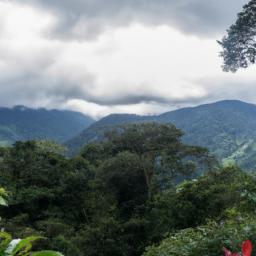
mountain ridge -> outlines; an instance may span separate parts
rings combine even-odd
[[[30,108],[22,105],[18,105],[11,108],[5,107],[0,107],[0,145],[5,146],[10,145],[19,140],[38,140],[42,139],[51,140],[61,143],[70,138],[74,136],[85,128],[92,124],[94,121],[93,119],[78,112],[71,111],[65,110],[60,110],[54,109],[50,110],[43,108]]]
[[[117,125],[122,125],[131,123],[144,122],[172,123],[185,132],[184,139],[185,143],[207,147],[214,154],[225,164],[236,163],[247,169],[256,168],[256,142],[256,105],[237,100],[224,100],[205,104],[194,107],[187,107],[167,112],[159,115],[149,116],[142,116],[130,114],[112,114],[99,120],[76,136],[65,144],[70,148],[72,152],[77,152],[85,144],[102,140],[106,131],[112,129]]]

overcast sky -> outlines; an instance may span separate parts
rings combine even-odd
[[[97,118],[112,113],[124,113],[151,114],[164,112],[172,109],[225,99],[238,99],[256,103],[256,83],[255,66],[235,74],[222,72],[221,67],[222,60],[218,56],[220,49],[216,42],[225,34],[225,30],[235,21],[236,15],[247,1],[242,0],[62,0],[0,0],[0,106],[24,105],[34,107],[61,108],[77,110]]]

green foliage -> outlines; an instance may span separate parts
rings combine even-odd
[[[98,121],[68,143],[69,148],[76,152],[85,144],[96,142],[101,142],[105,138],[103,133],[117,128],[124,124],[129,124],[145,122],[153,122],[172,124],[181,129],[186,133],[182,138],[183,142],[190,145],[198,145],[202,147],[206,147],[220,162],[228,163],[232,162],[246,170],[256,170],[256,133],[255,129],[256,125],[256,109],[255,105],[249,104],[239,101],[229,100],[200,106],[191,108],[186,108],[168,112],[158,116],[154,116],[118,115],[111,115]],[[104,151],[102,151],[102,157],[104,157]],[[98,147],[97,150],[103,149]]]
[[[51,251],[60,251],[67,256],[141,256],[147,247],[146,256],[159,255],[221,255],[222,245],[234,250],[240,249],[241,241],[254,238],[256,227],[253,217],[256,211],[256,177],[235,167],[218,168],[212,165],[213,159],[206,149],[185,144],[182,140],[182,132],[173,126],[154,123],[145,123],[119,127],[105,136],[106,140],[95,144],[86,145],[78,156],[70,158],[64,157],[55,145],[38,143],[34,141],[18,142],[11,148],[0,150],[0,186],[6,188],[10,197],[9,207],[1,207],[2,225],[6,231],[17,237],[25,237],[16,249],[28,255],[51,255]],[[48,238],[36,242],[33,247],[36,252],[30,252],[33,240],[38,237]],[[2,241],[6,241],[5,248],[12,239],[4,232]],[[0,196],[5,197],[5,192],[0,190]],[[49,248],[50,251],[41,252],[43,248]]]
[[[205,255],[214,256],[220,255],[223,246],[236,251],[241,247],[242,241],[250,239],[255,243],[256,231],[256,223],[254,217],[256,209],[256,179],[254,175],[244,173],[240,170],[233,167],[229,167],[217,171],[211,172],[197,180],[186,182],[177,186],[176,190],[156,198],[150,215],[152,224],[156,221],[156,229],[151,230],[155,240],[159,241],[156,236],[165,234],[161,237],[165,239],[157,246],[149,247],[144,255],[146,256],[169,255],[180,255],[188,256]],[[162,223],[157,217],[161,215],[165,216]],[[169,203],[169,207],[164,206]]]
[[[173,181],[177,178],[192,177],[190,176],[200,169],[200,163],[208,164],[210,157],[207,150],[199,147],[188,146],[181,142],[181,136],[184,134],[178,129],[172,125],[153,123],[143,123],[141,124],[134,124],[120,127],[106,134],[106,142],[102,142],[102,151],[105,155],[104,157],[101,152],[98,157],[101,158],[107,158],[107,161],[115,161],[115,157],[120,158],[115,164],[116,168],[137,168],[144,177],[149,194],[150,193],[160,189],[169,187],[173,185]],[[135,155],[131,160],[125,158],[132,157],[128,153]],[[109,164],[108,162],[103,162],[103,168]],[[125,154],[120,157],[120,153]],[[133,166],[129,167],[128,163]],[[84,152],[87,147],[85,147]]]
[[[17,141],[22,140],[53,140],[59,142],[63,142],[68,139],[74,136],[93,123],[93,120],[89,117],[83,115],[83,114],[76,112],[60,110],[33,109],[22,106],[17,106],[12,108],[0,108],[1,123],[0,126],[0,146],[6,146],[11,145]]]
[[[141,255],[145,248],[151,241],[150,230],[155,224],[151,222],[149,216],[152,199],[166,189],[174,186],[178,178],[183,179],[195,174],[197,167],[201,169],[202,162],[207,161],[209,156],[207,150],[197,147],[187,146],[181,142],[182,132],[173,126],[149,123],[122,127],[118,130],[107,134],[107,141],[98,144],[88,145],[82,150],[80,155],[72,158],[67,158],[63,156],[56,146],[48,143],[30,141],[26,142],[18,142],[11,148],[0,152],[2,156],[0,178],[0,184],[8,189],[10,196],[10,205],[8,209],[1,209],[3,217],[3,224],[8,231],[19,237],[37,235],[49,238],[43,244],[52,250],[62,251],[67,256],[78,256],[83,255],[94,256],[99,255],[134,256]],[[157,239],[161,239],[163,235],[159,235]]]
[[[31,255],[52,256],[63,256],[62,254],[54,251],[45,251],[31,252],[32,248],[32,243],[37,240],[39,239],[43,239],[42,237],[34,236],[27,237],[23,239],[19,239],[13,240],[11,235],[8,233],[1,231],[0,234],[0,255],[3,256],[27,256]],[[7,206],[6,200],[3,198],[7,196],[7,195],[6,191],[2,188],[0,188],[0,205],[5,206]]]
[[[244,240],[251,239],[255,245],[256,229],[256,223],[254,217],[240,216],[239,215],[229,220],[219,223],[210,221],[207,225],[194,228],[190,228],[179,231],[173,234],[168,238],[161,242],[160,246],[154,246],[147,248],[146,253],[144,253],[144,256],[161,256],[166,255],[170,256],[174,255],[185,256],[194,256],[203,255],[214,256],[218,256],[222,254],[223,247],[226,247],[232,249],[232,251],[239,251]]]
[[[110,192],[115,198],[119,209],[121,214],[128,216],[132,215],[135,212],[139,212],[141,208],[146,203],[148,194],[148,188],[146,182],[144,171],[144,167],[142,162],[138,155],[133,153],[127,152],[121,152],[115,156],[103,162],[101,169],[98,175],[98,178],[104,186],[104,190],[106,193]]]
[[[147,215],[148,220],[151,224],[149,227],[149,232],[152,241],[157,242],[167,236],[171,232],[192,227],[196,227],[205,224],[209,219],[217,221],[223,218],[225,218],[226,210],[235,207],[242,211],[253,213],[256,208],[256,204],[253,200],[256,187],[255,185],[255,178],[250,175],[246,174],[240,170],[235,168],[226,168],[216,171],[212,171],[197,180],[187,181],[177,186],[176,188],[157,195],[150,204],[150,209]]]
[[[23,256],[28,255],[32,248],[32,242],[33,242],[39,239],[43,239],[41,237],[31,236],[32,237],[28,237],[21,240],[20,239],[19,243],[9,252],[14,255],[22,254],[25,255]]]
[[[41,150],[47,152],[51,152],[53,153],[62,155],[62,154],[66,153],[67,149],[67,148],[62,145],[59,144],[53,141],[42,140],[40,141],[36,141],[36,146]]]
[[[252,0],[247,4],[245,5],[243,9],[238,15],[237,22],[228,29],[227,34],[220,43],[223,48],[221,55],[224,59],[224,63],[223,67],[224,71],[229,71],[236,72],[240,68],[247,68],[251,64],[255,64],[256,52],[256,43],[255,38],[256,34],[255,30],[256,26],[256,0]]]
[[[162,125],[155,123],[149,123],[145,124],[137,124],[126,126],[122,126],[117,130],[110,131],[106,135],[106,141],[95,145],[87,145],[81,152],[81,156],[96,168],[95,185],[103,194],[104,202],[108,204],[112,210],[109,217],[100,214],[97,218],[93,217],[91,226],[86,225],[82,233],[86,239],[87,255],[140,255],[148,242],[149,236],[147,232],[150,224],[147,217],[148,209],[148,203],[152,200],[153,196],[165,189],[174,185],[178,177],[183,179],[195,173],[201,162],[207,162],[209,156],[207,150],[197,147],[187,146],[181,142],[182,132],[171,125]],[[111,221],[111,229],[108,222]],[[107,235],[104,230],[108,230]]]
[[[6,202],[7,192],[2,188],[0,188],[0,206],[7,206],[7,200]]]
[[[0,232],[0,237],[1,241],[0,246],[0,255],[3,254],[8,247],[10,243],[12,240],[12,239],[11,235],[5,232]]]
[[[34,252],[30,255],[33,256],[62,256],[62,254],[57,252],[51,251],[42,251],[38,252]]]
[[[36,256],[34,255],[43,256],[63,256],[61,253],[53,251],[41,251],[35,252],[31,251],[32,249],[32,243],[37,240],[43,238],[34,236],[28,237],[24,239],[20,239],[12,240],[12,237],[7,233],[1,232],[0,235],[1,241],[2,239],[0,246],[0,255],[3,256]]]

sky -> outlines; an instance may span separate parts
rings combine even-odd
[[[68,109],[82,112],[95,118],[99,118],[114,113],[157,114],[178,108],[226,99],[236,99],[256,103],[256,83],[255,66],[233,73],[226,73],[221,70],[222,60],[219,56],[221,49],[216,40],[220,40],[225,34],[226,29],[235,21],[237,14],[248,1],[243,0],[73,0],[0,0],[0,106],[25,105],[29,107],[39,107]]]

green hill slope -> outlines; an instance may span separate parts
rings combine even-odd
[[[17,106],[13,108],[0,108],[0,145],[9,145],[13,143],[18,140],[23,140],[46,139],[54,140],[58,142],[63,142],[69,138],[80,132],[87,127],[93,123],[92,119],[80,113],[69,111],[39,109],[33,109],[22,106]]]
[[[172,123],[185,132],[184,141],[191,144],[206,147],[222,161],[226,164],[231,162],[235,162],[245,168],[249,169],[256,168],[256,105],[246,103],[239,101],[232,100],[228,101],[222,101],[191,108],[186,108],[173,111],[157,116],[118,115],[111,115],[102,119],[94,124],[66,143],[74,153],[85,144],[103,139],[104,132],[116,125],[138,122],[153,121],[164,123]]]

